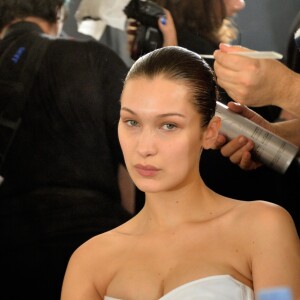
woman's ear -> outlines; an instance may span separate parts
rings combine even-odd
[[[206,149],[214,148],[215,142],[218,136],[220,128],[221,128],[221,121],[220,117],[214,116],[209,123],[203,135],[203,148]]]

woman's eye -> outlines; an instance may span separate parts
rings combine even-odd
[[[132,127],[136,127],[138,124],[136,121],[132,120],[128,120],[125,122],[128,126]]]
[[[168,123],[166,125],[165,123],[162,127],[163,129],[168,130],[172,130],[178,127],[174,124]]]

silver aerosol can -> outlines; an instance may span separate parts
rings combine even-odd
[[[255,143],[253,153],[257,159],[265,165],[282,174],[284,174],[297,154],[299,149],[297,146],[278,136],[267,130],[241,115],[233,112],[225,105],[217,101],[216,113],[221,119],[222,123],[220,132],[226,136],[230,140],[240,135],[242,135],[250,139]]]

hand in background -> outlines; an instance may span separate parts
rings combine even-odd
[[[246,170],[253,170],[263,165],[254,159],[251,154],[251,150],[252,150],[254,146],[254,142],[242,135],[237,137],[230,141],[223,135],[219,134],[218,138],[215,144],[215,149],[220,149],[221,154],[225,157],[228,157],[231,162],[238,165],[241,169]],[[259,125],[273,132],[272,124],[256,113],[252,110],[247,107],[234,102],[229,102],[228,107],[232,112],[238,113]]]
[[[231,98],[244,105],[255,107],[270,105],[275,105],[287,110],[291,113],[295,113],[295,109],[299,107],[299,94],[299,89],[300,76],[288,68],[282,63],[273,59],[255,59],[238,55],[232,55],[232,53],[240,51],[254,51],[240,46],[231,46],[224,44],[220,44],[220,50],[216,50],[214,53],[215,60],[214,67],[217,77],[218,84],[225,89]]]
[[[127,40],[127,48],[129,53],[131,54],[133,49],[132,50],[137,33],[138,23],[135,19],[129,18],[128,18],[126,22],[126,26]]]
[[[164,9],[166,16],[158,19],[158,27],[161,32],[162,32],[163,38],[163,47],[166,46],[175,46],[178,44],[177,41],[177,35],[173,19],[170,13],[167,9]],[[135,41],[139,24],[140,23],[136,20],[131,18],[128,19],[127,20],[126,26],[127,40],[127,48],[131,56],[135,56],[135,54],[139,50],[134,48],[138,46],[135,43]]]
[[[159,28],[161,31],[163,35],[163,46],[177,46],[178,44],[177,38],[177,34],[175,26],[171,13],[166,9],[164,9],[166,16],[159,19],[158,24]]]

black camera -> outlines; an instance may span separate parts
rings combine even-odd
[[[131,0],[128,4],[123,10],[127,17],[135,19],[138,23],[136,35],[132,46],[131,53],[131,58],[135,60],[142,55],[152,51],[163,46],[163,37],[161,32],[158,27],[158,21],[160,17],[165,16],[165,13],[162,7],[155,3],[151,1],[147,0]]]

